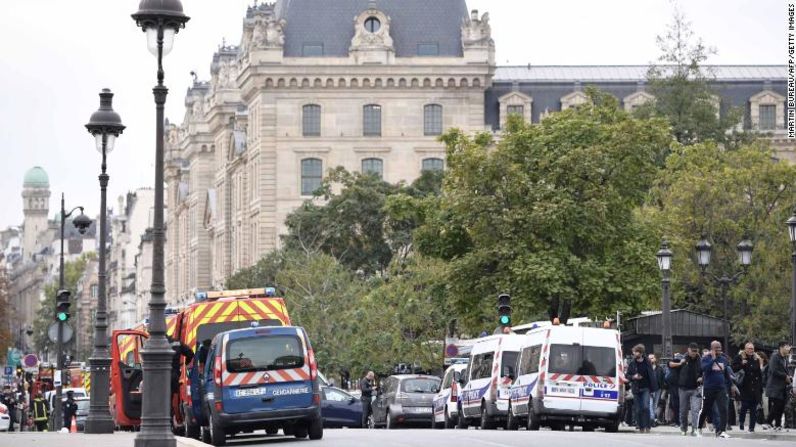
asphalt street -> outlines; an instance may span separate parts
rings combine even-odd
[[[255,435],[238,436],[228,441],[227,445],[232,446],[304,445],[311,446],[364,447],[416,447],[420,446],[447,447],[526,447],[530,445],[550,447],[572,447],[577,446],[600,447],[604,446],[617,447],[689,446],[700,445],[711,446],[715,445],[754,446],[794,446],[794,437],[772,437],[720,439],[710,436],[700,438],[682,437],[673,433],[653,433],[646,435],[629,432],[610,434],[602,432],[563,432],[543,431],[535,432],[483,431],[472,429],[466,431],[458,430],[415,430],[411,429],[387,430],[344,430],[325,430],[323,439],[319,441],[299,440],[292,437]]]
[[[749,446],[792,447],[796,444],[796,431],[784,432],[774,435],[765,433],[745,434],[729,439],[719,439],[709,436],[703,438],[681,437],[674,428],[660,427],[647,436],[628,431],[611,434],[600,432],[555,432],[547,430],[537,432],[517,431],[443,430],[415,429],[381,430],[325,430],[323,439],[319,441],[301,440],[280,435],[267,436],[262,432],[251,435],[242,435],[229,439],[227,445],[231,447],[258,446],[359,447],[517,447],[537,446],[552,447],[664,447],[716,446],[721,445],[743,447]],[[0,433],[0,447],[132,447],[136,433],[117,432],[112,435],[96,435],[23,432],[25,433]],[[177,447],[208,447],[208,445],[192,439],[176,437]]]

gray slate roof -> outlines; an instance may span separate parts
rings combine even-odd
[[[417,55],[417,45],[423,43],[438,43],[440,56],[462,56],[461,27],[468,14],[465,0],[377,0],[376,7],[391,18],[390,33],[393,39],[397,57],[411,57]],[[304,44],[323,44],[324,56],[337,57],[346,57],[354,34],[354,18],[369,8],[370,0],[279,0],[275,10],[278,17],[286,19],[284,53],[285,57],[301,57]]]
[[[570,81],[595,82],[607,82],[640,81],[645,79],[649,67],[645,65],[556,66],[509,66],[497,67],[494,82],[566,82]],[[785,79],[787,72],[787,66],[783,65],[705,65],[715,76],[717,81],[778,80]]]

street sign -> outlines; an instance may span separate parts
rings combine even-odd
[[[6,366],[5,368],[4,366],[4,376],[13,376],[13,374],[14,368],[10,366]]]
[[[22,361],[22,365],[26,372],[34,372],[38,370],[39,358],[34,354],[28,354],[23,357]]]
[[[53,385],[56,387],[60,386],[62,385],[61,380],[62,375],[60,370],[56,370],[54,373]]]
[[[73,338],[74,332],[72,328],[69,324],[64,322],[59,324],[63,324],[62,342],[65,343],[69,342]],[[58,328],[59,322],[52,322],[48,328],[48,337],[51,342],[57,343]]]

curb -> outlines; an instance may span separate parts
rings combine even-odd
[[[206,447],[209,445],[194,439],[185,437],[175,436],[177,446],[188,447]]]

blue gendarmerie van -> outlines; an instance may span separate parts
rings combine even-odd
[[[255,430],[265,430],[267,434],[276,434],[280,428],[287,435],[293,435],[297,438],[321,439],[323,435],[323,421],[321,415],[321,391],[317,367],[309,339],[303,327],[255,327],[224,332],[215,336],[209,348],[201,388],[203,418],[207,425],[202,428],[202,439],[216,446],[224,445],[228,436],[241,432],[251,432]]]

